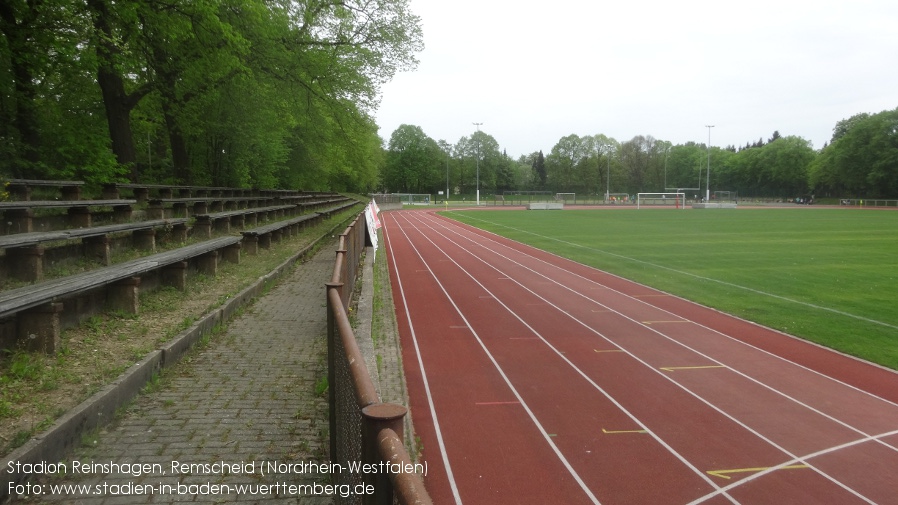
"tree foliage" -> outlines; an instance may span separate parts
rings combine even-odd
[[[898,109],[872,114],[859,114],[838,123],[834,129],[832,141],[810,165],[809,183],[816,191],[835,195],[873,198],[898,196]]]
[[[0,5],[0,101],[2,174],[21,177],[79,177],[94,183],[121,178],[218,185],[372,189],[378,180],[382,148],[372,116],[379,97],[379,87],[398,71],[414,68],[422,43],[420,20],[409,12],[408,0],[305,0],[301,1],[225,0],[11,0]]]
[[[808,191],[808,167],[817,155],[808,142],[800,137],[792,136],[781,137],[776,131],[774,137],[768,143],[728,155],[727,160],[723,165],[718,182],[718,187],[723,190],[737,189],[741,194],[772,197],[793,197],[805,195]]]
[[[434,187],[439,187],[443,180],[439,174],[443,159],[442,151],[436,141],[427,136],[420,127],[408,125],[402,125],[394,131],[390,138],[384,174],[388,190],[393,192],[410,193],[430,193]]]

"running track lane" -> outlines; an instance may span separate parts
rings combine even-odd
[[[384,212],[383,219],[413,418],[430,471],[425,482],[436,503],[869,503],[898,503],[893,481],[898,472],[898,408],[892,396],[898,389],[896,374],[624,280],[426,212]]]

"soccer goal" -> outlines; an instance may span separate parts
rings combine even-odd
[[[394,196],[398,197],[403,204],[408,205],[429,205],[433,202],[430,194],[419,194],[397,193],[393,193]]]
[[[560,192],[555,194],[555,200],[559,202],[568,203],[576,203],[576,193],[564,193]]]
[[[637,193],[637,209],[646,206],[657,207],[668,206],[682,209],[685,208],[685,193]]]
[[[714,191],[712,195],[712,202],[723,203],[738,203],[738,192],[734,191]]]

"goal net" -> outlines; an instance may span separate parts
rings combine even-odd
[[[714,191],[712,194],[712,202],[731,203],[738,203],[738,193],[735,191]]]
[[[406,205],[429,205],[432,203],[431,194],[419,194],[397,193],[393,193],[393,196],[398,197],[401,202]]]
[[[637,208],[640,208],[644,206],[657,207],[666,207],[685,208],[685,193],[637,193]]]
[[[576,193],[562,193],[560,192],[555,194],[555,200],[559,202],[570,203],[576,203]]]

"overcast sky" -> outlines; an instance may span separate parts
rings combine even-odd
[[[707,142],[710,124],[712,146],[743,145],[774,133],[802,136],[819,149],[829,141],[835,122],[861,112],[877,112],[898,107],[898,0],[757,0],[738,3],[700,0],[625,2],[578,0],[521,1],[501,0],[411,0],[411,10],[421,18],[425,45],[417,71],[400,73],[382,89],[383,97],[376,118],[385,141],[401,123],[420,126],[429,137],[454,143],[475,131],[474,121],[514,158],[542,149],[547,155],[562,136],[604,134],[623,142],[642,134],[678,144],[690,141]]]

